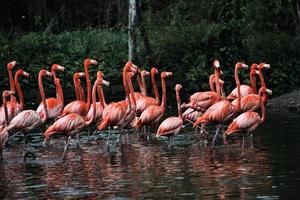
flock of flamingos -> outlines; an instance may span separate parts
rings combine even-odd
[[[76,143],[79,148],[79,134],[82,129],[95,123],[98,131],[109,129],[107,140],[109,146],[110,128],[119,129],[119,136],[116,143],[122,143],[122,137],[126,143],[129,137],[126,131],[131,128],[142,129],[148,140],[151,135],[150,128],[157,128],[156,137],[165,136],[170,140],[167,146],[171,146],[174,136],[182,130],[184,121],[192,123],[198,139],[204,138],[208,139],[208,134],[205,125],[210,123],[217,124],[216,132],[211,142],[212,146],[221,131],[224,144],[226,144],[226,137],[237,132],[243,133],[242,149],[244,146],[244,139],[246,134],[251,136],[251,148],[252,146],[252,133],[259,125],[265,121],[266,116],[265,105],[272,91],[266,87],[262,70],[271,68],[269,64],[263,63],[250,65],[250,85],[241,84],[238,75],[239,70],[247,69],[249,65],[239,62],[235,64],[234,74],[236,87],[226,98],[223,87],[224,82],[219,78],[223,74],[218,60],[214,60],[212,65],[214,72],[209,78],[210,91],[197,92],[190,96],[188,103],[181,104],[180,96],[181,84],[176,84],[175,89],[179,115],[170,117],[159,123],[165,113],[167,96],[166,85],[166,79],[173,76],[172,72],[164,72],[160,74],[161,79],[162,97],[160,97],[155,78],[158,73],[156,68],[152,67],[150,72],[140,69],[130,61],[124,66],[122,76],[126,99],[118,102],[106,103],[103,90],[103,85],[109,86],[109,82],[103,79],[103,73],[98,71],[96,80],[92,87],[88,68],[97,65],[97,61],[90,59],[84,59],[84,72],[76,72],[73,77],[76,99],[68,104],[64,105],[63,91],[56,73],[64,71],[64,67],[57,64],[53,64],[50,72],[44,69],[39,70],[38,81],[41,102],[36,110],[24,109],[24,97],[18,81],[20,76],[30,77],[28,73],[20,69],[13,75],[13,69],[16,64],[16,60],[7,64],[10,86],[10,90],[4,90],[2,94],[3,104],[0,109],[0,155],[3,160],[2,151],[6,142],[16,134],[21,132],[23,136],[23,159],[26,160],[26,139],[30,131],[37,129],[48,121],[53,122],[44,133],[44,145],[48,144],[49,138],[55,134],[61,134],[66,137],[63,158],[67,150],[71,137],[76,136]],[[45,97],[42,79],[46,76],[53,78],[56,89],[56,97]],[[151,81],[155,97],[148,96],[145,78],[151,75]],[[135,92],[133,86],[133,80],[136,76],[140,92]],[[86,81],[87,95],[81,85],[80,79],[85,77]],[[256,75],[260,81],[260,88],[257,92]],[[223,124],[230,123],[226,131],[223,130]]]

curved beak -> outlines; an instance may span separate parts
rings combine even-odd
[[[266,92],[270,95],[272,95],[272,90],[268,89],[266,89]]]
[[[79,74],[78,72],[79,77],[85,77],[85,73],[84,72],[80,72]]]
[[[243,63],[242,66],[243,68],[248,69],[248,65]]]
[[[66,68],[60,65],[57,65],[57,69],[63,72],[64,72],[65,69]]]
[[[166,72],[166,75],[169,76],[173,76],[173,73],[171,72]]]
[[[46,75],[52,77],[53,76],[51,72],[47,71],[46,70]]]
[[[270,64],[264,64],[263,66],[265,67],[263,68],[270,69]]]
[[[111,85],[110,84],[109,82],[103,79],[102,81],[102,85],[103,84],[107,86]]]
[[[30,75],[30,74],[24,71],[23,74],[24,76],[28,78]]]
[[[98,64],[96,60],[90,59],[91,64],[97,65]]]

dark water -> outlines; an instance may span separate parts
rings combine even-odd
[[[14,147],[7,147],[4,151],[4,159],[0,164],[0,198],[17,199],[42,199],[83,198],[134,199],[138,198],[161,199],[169,198],[176,199],[281,199],[297,199],[300,193],[300,136],[299,129],[300,115],[284,112],[269,112],[267,123],[256,131],[254,141],[254,149],[242,150],[238,139],[226,146],[208,147],[200,146],[196,143],[193,135],[185,132],[178,136],[171,151],[167,148],[165,140],[148,143],[143,139],[139,139],[136,135],[130,136],[135,143],[118,149],[114,145],[115,135],[111,143],[112,147],[109,152],[106,150],[105,141],[101,139],[87,143],[86,136],[81,136],[82,150],[78,150],[73,143],[66,157],[66,161],[62,164],[60,160],[63,150],[63,138],[54,140],[49,148],[42,147],[40,132],[32,135],[29,149],[37,153],[38,157],[34,160],[28,160],[26,163],[22,162],[22,151]]]

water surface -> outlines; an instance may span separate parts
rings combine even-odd
[[[82,149],[78,150],[74,142],[70,147],[64,163],[59,161],[63,151],[63,138],[54,139],[48,148],[43,147],[41,133],[33,133],[27,147],[39,156],[34,160],[28,159],[26,163],[22,161],[22,149],[10,146],[4,149],[4,160],[0,162],[0,198],[23,199],[35,199],[87,198],[130,199],[134,198],[163,199],[167,198],[178,199],[221,199],[225,198],[244,199],[296,199],[299,194],[300,176],[300,138],[299,129],[300,115],[282,111],[268,113],[267,122],[255,131],[254,144],[254,149],[240,149],[240,138],[233,139],[229,145],[218,146],[214,148],[202,146],[197,143],[193,135],[183,132],[176,138],[173,148],[167,149],[165,139],[148,142],[134,134],[130,135],[134,144],[123,146],[123,148],[114,146],[117,135],[112,138],[110,151],[106,149],[105,140],[99,139],[95,141],[87,142],[87,136],[81,136]],[[20,145],[20,141],[13,142]],[[188,127],[186,131],[191,131]]]

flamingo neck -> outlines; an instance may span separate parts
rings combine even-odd
[[[64,104],[64,100],[63,91],[60,83],[60,79],[55,77],[54,79],[54,83],[56,87],[56,95],[59,100],[62,104]]]
[[[85,126],[89,126],[94,120],[95,119],[96,107],[96,93],[97,87],[99,83],[99,80],[97,79],[94,84],[93,86],[92,93],[92,117],[87,120],[85,120]]]
[[[259,69],[259,78],[261,83],[261,87],[266,87],[266,85],[263,74],[261,69]],[[264,103],[265,105],[268,100],[268,95],[265,93],[263,93],[262,96],[263,103]]]
[[[123,78],[122,76],[123,80],[123,84],[126,96],[127,102],[128,100],[128,107],[130,111],[131,109],[131,101],[129,92],[128,83],[126,76],[127,76],[126,73],[127,70],[124,69],[123,72]]]
[[[162,89],[162,99],[161,106],[163,109],[164,110],[165,110],[166,102],[166,85],[165,78],[162,77],[161,79]]]
[[[103,94],[103,89],[102,84],[101,84],[97,86],[97,92],[99,101],[102,108],[106,107],[105,106],[104,101],[103,102],[104,97],[102,96]]]
[[[266,112],[265,105],[263,101],[263,96],[267,95],[264,93],[263,94],[259,93],[259,102],[261,109],[261,123],[264,123],[266,119]]]
[[[7,126],[9,122],[8,115],[7,102],[6,97],[3,97],[3,103],[5,115],[5,126]]]
[[[107,106],[106,99],[105,101],[105,96],[103,90],[103,86],[102,86],[100,91],[101,93],[101,100],[103,104],[103,108]]]
[[[135,98],[134,91],[132,83],[132,80],[130,76],[127,76],[128,87],[130,92],[129,97],[130,95],[131,101],[131,102],[133,105],[133,106],[132,110],[135,111],[136,107],[136,102]]]
[[[176,97],[178,109],[178,117],[182,118],[181,105],[181,101],[180,97],[179,90],[176,90]]]
[[[85,96],[84,91],[80,83],[80,82],[79,78],[75,77],[73,78],[74,86],[74,87],[76,98],[79,101],[85,101]]]
[[[15,86],[14,82],[12,69],[9,68],[8,71],[9,77],[10,87],[10,91],[15,92]],[[15,102],[16,100],[16,98],[13,94],[11,97],[11,100]]]
[[[43,75],[41,74],[39,74],[38,81],[39,88],[40,94],[42,101],[43,107],[44,105],[45,114],[42,119],[43,124],[48,118],[48,109],[46,104],[45,95],[44,89],[43,85],[42,80]]]
[[[212,74],[211,76],[210,74],[209,81],[210,90],[214,92],[216,91],[214,84],[215,74]]]
[[[218,95],[220,100],[221,95],[220,84],[219,80],[220,76],[220,72],[219,69],[215,68],[215,72],[214,75],[215,73],[215,78],[216,92]]]
[[[237,96],[238,100],[237,108],[238,112],[240,110],[241,100],[240,84],[240,82],[238,74],[239,67],[235,67],[235,75],[234,73],[236,85],[238,93],[238,98]]]
[[[15,86],[18,94],[20,105],[20,109],[23,110],[24,106],[24,97],[18,81],[19,81],[18,79],[21,73],[16,73],[15,76]]]
[[[250,74],[250,83],[253,90],[254,94],[257,94],[257,88],[255,76],[255,72],[253,73],[251,69]]]
[[[145,92],[144,87],[142,82],[142,78],[141,73],[137,73],[137,81],[141,92],[145,97]]]
[[[145,76],[141,76],[142,80],[142,84],[144,91],[143,95],[146,96],[147,96],[147,87],[145,79]]]
[[[157,101],[158,102],[160,102],[160,96],[158,90],[157,84],[155,78],[155,73],[151,73],[151,79],[153,90],[154,90],[155,98]]]
[[[84,68],[86,79],[87,95],[87,104],[89,110],[91,103],[91,86],[90,77],[88,69],[89,65],[88,64],[84,64]]]

